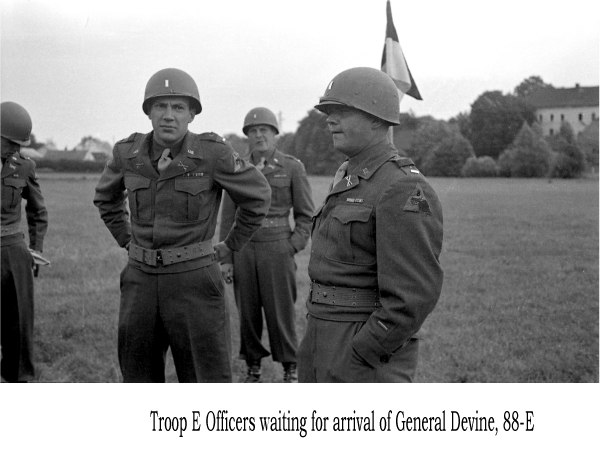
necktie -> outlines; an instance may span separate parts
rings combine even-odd
[[[158,162],[158,168],[159,174],[162,174],[166,168],[167,168],[170,163],[172,159],[169,157],[170,149],[166,148],[163,152]]]
[[[261,171],[264,169],[266,161],[266,159],[265,157],[261,157],[260,162],[255,167]]]
[[[341,179],[345,177],[348,165],[348,161],[344,161],[346,162],[342,163],[338,170],[336,172],[331,188],[332,190],[341,180]]]

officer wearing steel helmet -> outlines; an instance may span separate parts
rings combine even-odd
[[[43,249],[43,241],[48,225],[48,215],[35,171],[35,162],[21,156],[20,147],[29,145],[32,126],[31,115],[20,105],[13,102],[2,102],[0,106],[1,126],[1,178],[2,182],[1,201],[1,344],[2,353],[1,370],[2,379],[9,382],[27,382],[34,379],[34,366],[32,362],[34,314],[34,289],[33,278],[37,273],[37,266],[33,255],[39,256]],[[20,227],[22,208],[22,200],[26,201],[25,209],[29,235],[29,251],[24,242],[24,236]]]
[[[119,363],[125,382],[165,382],[165,351],[171,349],[179,382],[231,382],[229,322],[224,296],[224,288],[218,263],[234,250],[240,250],[259,227],[269,208],[270,189],[265,178],[255,167],[240,159],[229,143],[215,133],[194,134],[187,127],[202,110],[198,89],[192,77],[180,69],[168,68],[155,73],[147,83],[142,109],[152,122],[152,132],[146,134],[136,133],[116,144],[97,186],[94,201],[105,224],[120,246],[128,250],[129,261],[121,275],[121,298],[118,335]],[[211,240],[215,231],[217,216],[223,189],[238,205],[234,227],[223,241],[213,246]]]
[[[306,247],[310,233],[311,217],[314,210],[310,187],[304,166],[299,160],[276,149],[275,140],[279,127],[275,115],[268,108],[258,107],[250,110],[245,117],[242,131],[248,138],[251,162],[259,168],[267,178],[272,190],[272,198],[268,214],[260,228],[247,246],[222,264],[222,272],[226,281],[233,280],[236,300],[240,316],[240,358],[246,361],[247,373],[244,382],[259,382],[261,377],[261,359],[272,354],[273,361],[283,364],[283,383],[297,383],[297,340],[295,320],[296,280],[294,255]],[[234,221],[236,207],[229,197],[224,197],[220,233],[221,238],[226,237]],[[263,310],[266,320],[270,351],[262,344]],[[289,223],[290,210],[294,220],[293,231]]]
[[[370,68],[352,68],[337,75],[330,83],[316,108],[327,115],[327,122],[336,150],[346,155],[347,159],[336,173],[329,194],[313,218],[312,246],[308,272],[312,284],[307,302],[308,318],[306,332],[298,351],[299,382],[413,382],[418,359],[419,329],[438,301],[442,285],[443,273],[439,260],[443,236],[441,204],[434,190],[410,159],[401,157],[388,138],[389,127],[399,123],[399,105],[397,88],[391,78],[381,71]]]

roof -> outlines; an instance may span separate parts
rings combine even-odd
[[[577,85],[572,88],[541,88],[532,92],[526,99],[529,102],[537,109],[546,108],[583,107],[597,107],[599,104],[599,86],[584,87]]]

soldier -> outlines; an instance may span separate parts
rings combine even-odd
[[[418,330],[437,302],[441,291],[443,275],[438,258],[442,247],[442,209],[436,193],[410,159],[401,157],[387,137],[390,126],[399,124],[399,104],[397,88],[391,78],[381,71],[370,68],[352,68],[337,75],[330,83],[316,108],[328,116],[327,121],[335,149],[348,157],[335,175],[330,193],[313,218],[312,247],[308,271],[311,282],[311,292],[307,301],[308,315],[307,329],[298,351],[299,382],[413,382],[418,357]]]
[[[294,255],[305,248],[310,234],[311,217],[314,209],[310,188],[304,166],[299,160],[276,149],[275,138],[279,131],[275,115],[265,107],[253,108],[246,116],[242,130],[248,138],[250,154],[249,158],[265,175],[272,189],[272,199],[268,214],[261,227],[243,250],[234,252],[232,258],[222,264],[222,273],[227,282],[233,281],[236,300],[240,316],[240,358],[246,361],[247,371],[245,382],[259,382],[261,375],[261,359],[271,354],[261,343],[263,324],[263,309],[266,319],[270,347],[274,362],[283,363],[283,382],[288,383],[297,382],[295,312],[296,287]],[[236,205],[230,198],[224,197],[220,233],[221,239],[226,237],[234,221]],[[293,213],[294,227],[292,232],[289,221],[290,209]]]
[[[229,317],[224,300],[224,287],[217,261],[242,248],[260,225],[268,210],[270,189],[265,178],[258,170],[241,159],[224,139],[214,133],[194,134],[188,130],[188,125],[202,109],[196,83],[186,72],[169,67],[159,71],[148,80],[142,108],[151,121],[153,131],[147,134],[135,133],[116,144],[97,186],[94,201],[104,222],[120,246],[128,250],[129,261],[121,275],[121,300],[118,337],[119,362],[125,382],[165,382],[165,353],[170,346],[179,382],[231,382]],[[223,188],[239,206],[235,219],[235,226],[224,240],[213,247],[212,241]],[[129,204],[130,220],[126,208],[126,200]]]
[[[1,126],[1,178],[2,182],[1,201],[1,345],[2,352],[1,369],[2,379],[11,382],[27,382],[34,379],[34,368],[32,360],[34,315],[34,287],[33,278],[37,273],[37,266],[32,255],[41,253],[43,249],[43,239],[48,227],[47,212],[36,175],[34,162],[21,156],[20,147],[29,145],[32,126],[32,121],[27,111],[15,102],[2,102],[0,106]],[[20,229],[22,199],[27,201],[25,207],[29,236],[29,250],[24,242],[24,235]]]

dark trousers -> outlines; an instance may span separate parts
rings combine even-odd
[[[408,383],[413,381],[418,359],[418,339],[412,339],[394,353],[388,363],[382,364],[375,368],[363,360],[354,350],[351,345],[352,339],[365,323],[363,322],[322,320],[309,315],[305,335],[298,350],[298,363],[299,383],[344,382],[369,383],[384,383],[389,382]]]
[[[119,318],[118,345],[119,362],[125,382],[165,382],[165,357],[167,349],[171,349],[179,382],[232,382],[229,316],[224,297],[224,288],[218,264],[214,263],[203,268],[172,274],[149,274],[127,265],[121,274],[121,302]]]
[[[9,382],[26,382],[34,379],[34,368],[32,360],[33,348],[34,304],[34,289],[32,268],[33,259],[24,242],[14,244],[1,247],[1,348],[2,352],[1,369],[2,378]]]
[[[287,239],[266,242],[250,242],[239,252],[234,252],[234,287],[237,305],[240,315],[240,357],[248,362],[262,359],[270,354],[261,341],[263,326],[263,309],[265,316],[271,352],[274,362],[296,362],[297,336],[295,328],[295,302],[297,293],[295,276],[296,268],[293,249]]]

